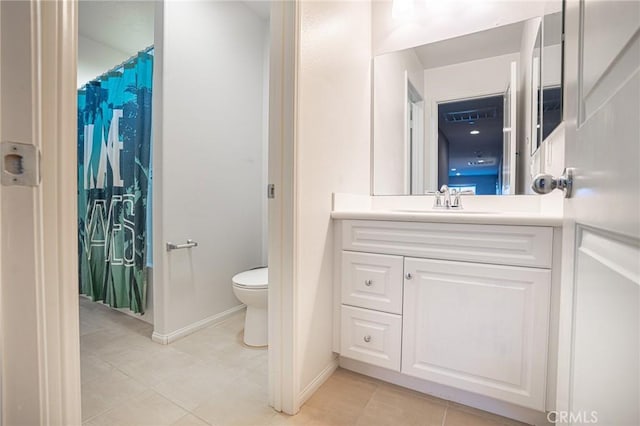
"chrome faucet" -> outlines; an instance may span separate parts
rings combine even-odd
[[[443,198],[443,200],[442,204],[443,204],[442,208],[448,209],[451,208],[451,192],[450,188],[446,185],[442,185],[439,192]],[[453,191],[455,192],[455,188]]]
[[[461,199],[461,195],[466,194],[474,194],[474,191],[461,191],[454,188],[450,188],[446,185],[442,185],[439,191],[435,191],[433,194],[435,195],[435,199],[433,209],[462,209]]]

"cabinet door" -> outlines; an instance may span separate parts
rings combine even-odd
[[[398,314],[402,313],[403,258],[402,256],[383,255],[342,251],[342,303],[355,306]]]
[[[405,261],[405,272],[411,275],[410,279],[405,278],[404,295],[402,369],[403,373],[538,410],[544,410],[550,293],[550,270],[408,258]]]

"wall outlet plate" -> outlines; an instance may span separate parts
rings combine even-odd
[[[0,182],[2,185],[9,186],[17,185],[22,186],[38,186],[40,182],[40,156],[39,149],[35,145],[8,141],[1,141],[0,146],[1,163],[0,167],[2,171]]]

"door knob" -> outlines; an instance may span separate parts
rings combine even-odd
[[[561,176],[556,178],[548,174],[539,174],[534,178],[531,186],[534,192],[541,194],[545,194],[549,193],[555,189],[563,190],[565,194],[565,198],[570,198],[572,195],[572,191],[574,172],[574,168],[566,168]]]

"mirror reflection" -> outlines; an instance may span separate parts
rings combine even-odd
[[[497,28],[380,55],[374,58],[373,99],[373,195],[427,194],[445,185],[458,190],[472,192],[477,195],[505,195],[525,192],[522,175],[527,172],[530,157],[541,143],[561,121],[562,11]]]
[[[562,69],[563,59],[562,55],[563,49],[563,42],[562,38],[563,30],[563,25],[562,12],[558,12],[545,15],[543,19],[542,32],[543,43],[542,52],[543,57],[542,66],[543,85],[542,96],[540,100],[540,115],[542,118],[542,123],[541,137],[538,141],[538,146],[555,130],[562,120],[562,79],[563,73]]]

